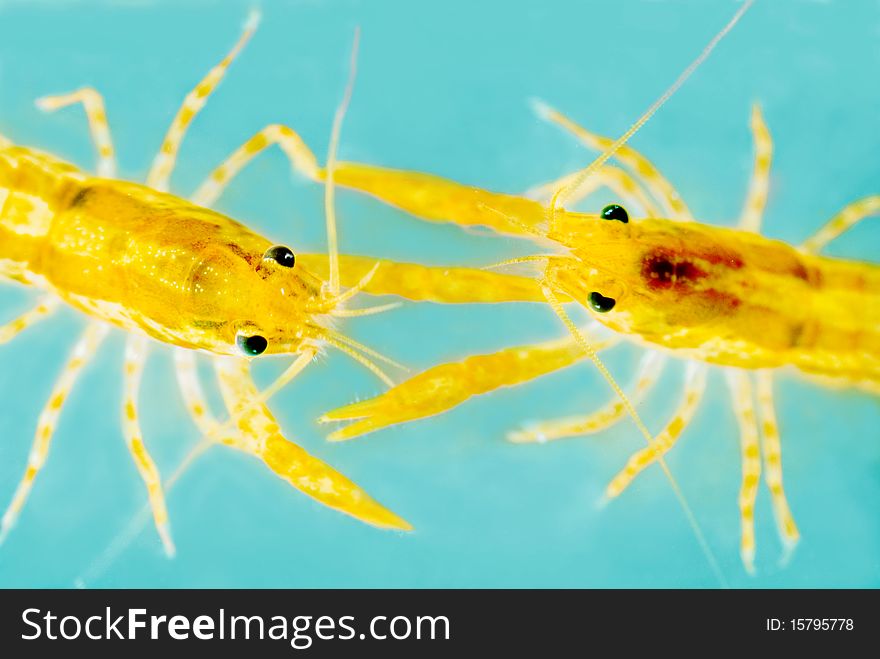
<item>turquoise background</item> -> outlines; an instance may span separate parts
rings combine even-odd
[[[345,357],[331,351],[272,402],[288,436],[335,466],[417,527],[411,535],[379,531],[317,505],[247,457],[220,447],[203,456],[168,497],[178,557],[167,561],[151,524],[106,552],[143,508],[146,496],[120,434],[121,335],[108,341],[65,408],[50,459],[15,530],[0,551],[0,586],[145,586],[714,587],[718,585],[662,472],[653,466],[618,500],[601,510],[596,504],[606,483],[643,442],[629,420],[599,435],[539,446],[508,445],[503,434],[524,421],[590,410],[611,397],[607,386],[587,364],[475,400],[440,416],[340,445],[328,445],[314,419],[326,410],[382,391],[381,383]],[[513,193],[588,163],[591,157],[570,136],[534,118],[527,99],[541,97],[596,131],[617,136],[666,88],[740,5],[731,1],[522,2],[312,1],[262,3],[264,24],[193,126],[183,146],[173,189],[184,196],[239,143],[268,122],[289,122],[324,159],[334,108],[342,95],[353,29],[363,28],[359,75],[339,154],[343,158],[437,173],[476,185]],[[708,61],[632,142],[664,170],[702,222],[732,224],[741,207],[752,158],[748,119],[751,102],[761,101],[777,147],[765,233],[797,244],[851,200],[880,192],[880,4],[875,1],[759,1]],[[668,458],[730,585],[737,587],[880,586],[880,411],[875,397],[846,390],[831,390],[787,372],[777,379],[786,487],[804,538],[786,567],[763,485],[757,508],[758,575],[747,576],[738,558],[739,438],[722,376],[716,371],[695,422]],[[79,109],[44,116],[32,106],[35,97],[91,84],[104,93],[124,176],[141,181],[181,98],[232,44],[252,2],[0,2],[0,133],[91,168],[95,159]],[[345,323],[346,332],[418,370],[443,360],[564,334],[548,308],[524,304],[475,308],[420,305]],[[24,468],[36,419],[82,319],[69,309],[0,349],[0,505],[6,505]],[[342,250],[429,263],[484,264],[541,249],[521,242],[418,222],[365,196],[339,193]],[[322,190],[291,174],[284,158],[274,150],[251,165],[218,204],[220,209],[299,251],[324,250]],[[158,346],[147,368],[141,404],[147,444],[166,475],[198,439],[175,390],[168,351]],[[683,368],[676,363],[639,409],[652,429],[662,424],[678,397]],[[832,245],[831,255],[877,261],[880,224],[868,221]],[[608,366],[627,383],[641,352],[625,346],[607,355]],[[34,293],[5,286],[0,291],[3,319],[24,309]],[[286,362],[260,363],[257,378],[265,384]]]

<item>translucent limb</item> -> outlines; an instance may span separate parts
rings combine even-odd
[[[44,111],[49,112],[78,103],[82,104],[86,114],[92,139],[97,152],[97,173],[99,177],[114,178],[117,173],[117,167],[111,133],[107,119],[103,97],[95,90],[89,87],[85,87],[68,94],[46,96],[36,100],[37,107]]]
[[[500,232],[522,235],[526,232],[517,224],[511,224],[490,209],[496,209],[519,220],[525,226],[537,226],[545,220],[543,207],[537,202],[513,195],[494,193],[454,182],[434,175],[349,162],[336,162],[333,171],[334,184],[370,194],[384,202],[398,207],[422,219],[439,222],[450,222],[465,226],[488,226]],[[269,146],[277,144],[286,154],[294,169],[311,180],[322,183],[326,177],[326,169],[319,167],[315,155],[292,128],[276,124],[265,127],[233,152],[199,187],[193,197],[195,203],[208,206],[214,202],[233,178],[257,155]]]
[[[148,340],[144,337],[131,335],[126,343],[124,371],[123,431],[127,445],[140,475],[146,486],[155,526],[163,544],[166,555],[172,557],[175,553],[175,547],[171,537],[169,521],[161,479],[157,468],[144,443],[138,417],[138,394],[148,351]]]
[[[260,12],[252,11],[237,42],[232,49],[201,81],[186,97],[167,132],[160,149],[147,176],[146,185],[159,191],[167,191],[170,178],[175,166],[180,146],[187,130],[194,117],[202,110],[209,96],[223,79],[228,68],[244,47],[258,27]]]
[[[48,297],[39,302],[36,306],[10,321],[0,326],[0,345],[11,340],[24,330],[50,315],[58,305],[58,298]]]
[[[761,230],[762,219],[768,196],[773,147],[772,138],[763,118],[759,105],[755,103],[752,108],[751,123],[755,151],[753,169],[749,188],[739,223],[741,229],[757,233]]]
[[[798,542],[800,535],[788,504],[783,485],[783,478],[780,433],[776,417],[773,390],[773,373],[768,370],[757,371],[757,401],[761,424],[761,445],[763,454],[765,481],[769,489],[778,531],[786,552],[790,553]]]
[[[627,413],[633,421],[650,448],[656,442],[628,398],[607,368],[583,333],[571,320],[551,287],[545,284],[543,290],[548,303],[565,326],[624,405]],[[661,453],[656,460],[664,472],[700,547],[710,567],[721,584],[725,583],[724,576],[687,499]]]
[[[831,219],[818,231],[801,245],[802,249],[809,253],[816,253],[833,240],[862,220],[866,218],[880,213],[880,195],[873,195],[857,201],[847,206]]]
[[[633,148],[623,144],[613,154],[616,159],[635,173],[638,181],[642,182],[655,198],[661,202],[665,211],[675,219],[692,220],[693,216],[675,188],[651,161]],[[540,116],[559,125],[573,134],[588,148],[604,152],[615,144],[614,140],[594,133],[581,126],[557,110],[540,101],[535,101],[535,108]],[[569,202],[572,195],[584,185],[590,185],[589,180],[598,176],[598,168],[588,177],[582,176],[583,170],[569,175],[556,190],[567,190],[566,198]]]
[[[508,440],[515,443],[541,443],[563,438],[596,433],[612,426],[626,416],[626,410],[622,401],[616,396],[598,410],[590,414],[573,416],[560,419],[530,424],[525,428],[513,431],[508,434]],[[640,362],[630,399],[637,402],[653,387],[660,375],[666,360],[665,356],[657,351],[648,351]]]
[[[320,169],[314,154],[292,128],[278,124],[273,124],[265,127],[244,143],[222,162],[199,187],[192,197],[193,202],[202,206],[212,206],[235,176],[257,155],[270,146],[278,145],[289,159],[292,167],[310,179],[316,181],[320,180]]]
[[[17,487],[12,500],[0,521],[0,544],[5,540],[16,521],[31,491],[35,478],[46,462],[60,413],[82,370],[92,358],[108,330],[108,326],[98,322],[90,322],[75,345],[68,361],[56,381],[48,401],[40,415],[25,474]]]
[[[204,434],[209,434],[215,430],[218,422],[210,412],[202,387],[199,381],[196,366],[196,356],[194,351],[181,348],[177,348],[174,353],[175,371],[179,388],[183,399],[189,413],[197,428]]]
[[[621,494],[641,471],[661,458],[675,445],[683,431],[691,422],[705,391],[708,367],[701,363],[689,362],[687,366],[683,397],[672,418],[656,437],[652,445],[635,453],[629,460],[623,470],[614,477],[607,487],[605,495],[609,499],[614,498]]]
[[[747,373],[739,370],[728,369],[727,377],[732,397],[733,408],[740,426],[742,466],[742,480],[739,499],[741,526],[741,558],[748,573],[754,573],[755,544],[754,521],[754,510],[761,470],[758,429],[753,400],[752,384]]]

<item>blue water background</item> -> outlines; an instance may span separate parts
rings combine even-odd
[[[309,501],[247,456],[220,447],[203,456],[168,497],[178,557],[168,561],[150,524],[110,556],[106,550],[142,509],[146,495],[119,432],[122,336],[109,339],[66,406],[51,454],[17,527],[0,551],[0,586],[143,586],[714,587],[718,584],[660,468],[650,468],[618,501],[597,507],[604,486],[643,441],[629,420],[599,435],[538,446],[508,445],[503,434],[525,421],[587,411],[607,401],[611,392],[593,368],[583,365],[471,401],[449,413],[340,445],[329,445],[313,419],[328,409],[381,392],[381,382],[336,352],[323,358],[272,402],[287,435],[342,471],[417,527],[411,534],[378,531]],[[541,97],[596,131],[616,137],[664,90],[740,5],[727,0],[480,2],[461,0],[439,2],[330,0],[262,3],[263,25],[188,134],[173,181],[174,191],[185,196],[238,144],[268,122],[289,123],[323,159],[335,106],[341,97],[353,30],[362,26],[360,71],[340,150],[342,158],[432,172],[495,190],[516,192],[586,164],[592,158],[571,137],[535,118],[527,100]],[[880,2],[760,1],[687,84],[631,142],[663,170],[701,221],[731,225],[740,211],[751,165],[750,106],[760,100],[776,144],[766,234],[799,243],[849,201],[880,192]],[[738,587],[879,586],[880,577],[880,411],[876,398],[850,390],[832,390],[787,372],[777,379],[786,489],[804,539],[786,566],[763,485],[757,503],[757,575],[747,576],[738,557],[739,437],[723,379],[716,371],[695,421],[668,458],[729,584]],[[33,107],[33,98],[89,84],[104,92],[124,177],[141,180],[183,96],[232,44],[250,5],[236,2],[4,2],[0,2],[0,132],[89,168],[95,162],[83,117],[76,108],[45,116]],[[551,311],[536,304],[463,307],[416,305],[344,325],[352,336],[419,370],[440,361],[564,334]],[[83,318],[69,310],[0,349],[0,504],[5,506],[24,467],[37,416]],[[522,242],[421,223],[370,198],[344,191],[338,195],[343,251],[432,263],[485,264],[540,249]],[[299,251],[325,250],[321,188],[293,176],[279,151],[262,156],[237,179],[217,207]],[[157,347],[147,368],[142,397],[146,442],[166,475],[198,439],[174,388],[169,351]],[[661,425],[678,398],[683,369],[674,364],[639,411],[653,429]],[[835,256],[877,261],[880,223],[866,222],[828,248]],[[607,364],[622,382],[629,381],[641,351],[626,347],[608,354]],[[3,319],[24,309],[34,293],[8,286],[0,289]],[[260,364],[257,379],[266,384],[283,364]]]

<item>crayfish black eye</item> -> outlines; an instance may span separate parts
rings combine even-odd
[[[236,339],[238,347],[245,355],[252,356],[257,356],[265,352],[268,346],[268,341],[263,337],[259,335],[248,336],[240,335]]]
[[[263,260],[271,260],[284,267],[291,268],[295,265],[295,256],[291,249],[282,245],[277,245],[268,249],[263,256]]]
[[[598,313],[605,313],[613,309],[616,303],[615,299],[601,295],[600,293],[594,291],[589,294],[588,300],[591,308]]]
[[[606,220],[615,220],[624,223],[628,223],[629,218],[626,210],[621,206],[616,204],[612,204],[605,207],[601,212],[601,217]]]

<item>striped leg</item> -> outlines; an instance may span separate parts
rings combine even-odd
[[[614,193],[626,205],[639,207],[647,217],[660,217],[660,212],[655,203],[633,176],[621,168],[610,165],[604,165],[592,176],[580,182],[579,186],[572,191],[567,200],[568,207],[572,207],[593,193],[602,186],[606,187]],[[558,179],[532,188],[527,193],[527,197],[548,202],[556,190],[566,187],[578,178],[579,172],[574,172]]]
[[[221,425],[209,409],[198,375],[194,351],[179,348],[175,350],[175,369],[179,390],[192,419],[202,436],[198,443],[189,451],[165,482],[165,488],[168,493],[190,466],[215,443],[237,446],[243,443],[242,435],[231,422]]]
[[[781,446],[779,430],[776,418],[773,391],[772,371],[761,370],[757,374],[757,401],[761,422],[762,433],[761,442],[765,473],[765,481],[770,492],[778,530],[784,546],[789,553],[799,541],[799,532],[789,507],[783,487],[783,477],[781,457]]]
[[[770,170],[773,152],[772,138],[761,113],[760,106],[756,103],[752,107],[751,124],[755,151],[753,169],[749,188],[739,222],[739,228],[756,233],[760,231],[764,212],[768,196]]]
[[[117,167],[112,139],[102,96],[95,90],[89,87],[85,87],[68,94],[46,96],[36,100],[36,104],[39,109],[49,112],[78,103],[82,104],[86,114],[90,131],[97,153],[97,173],[99,177],[114,178],[117,173]]]
[[[739,498],[741,525],[741,557],[744,565],[749,573],[754,573],[755,544],[754,523],[754,510],[761,470],[758,429],[753,401],[752,385],[747,373],[732,369],[727,371],[727,377],[731,392],[733,406],[740,428],[742,464],[742,480]]]
[[[50,315],[58,305],[58,300],[55,298],[45,298],[34,307],[12,320],[0,326],[0,344],[8,342],[24,330]]]
[[[562,438],[596,433],[612,426],[626,416],[626,407],[618,397],[614,398],[598,410],[588,415],[581,415],[529,425],[528,427],[510,432],[506,438],[515,443],[540,443]],[[656,351],[649,351],[642,359],[638,369],[633,392],[628,397],[637,403],[654,384],[658,378],[666,361],[665,356]]]
[[[146,185],[160,191],[167,191],[181,143],[192,120],[204,106],[208,97],[222,80],[228,68],[247,43],[257,28],[259,21],[259,13],[254,11],[250,15],[238,40],[232,49],[201,81],[187,96],[167,132],[157,155],[147,176]]]
[[[673,417],[658,434],[651,445],[631,456],[626,466],[612,480],[607,487],[605,494],[607,499],[615,498],[623,492],[638,474],[648,466],[661,458],[675,445],[683,431],[691,421],[705,392],[708,367],[697,362],[688,362],[683,397]]]
[[[802,249],[810,253],[815,253],[819,251],[826,245],[863,219],[880,213],[880,195],[873,195],[857,201],[847,206],[831,219],[817,232],[802,244]]]
[[[320,169],[314,154],[305,144],[299,135],[292,129],[284,125],[272,124],[262,129],[238,148],[220,165],[216,168],[200,186],[192,197],[194,203],[204,206],[211,206],[234,177],[257,155],[270,146],[276,144],[281,148],[290,161],[293,168],[312,180],[317,181],[320,177]]]
[[[148,346],[147,338],[132,335],[126,342],[124,375],[123,433],[139,474],[146,485],[154,522],[166,553],[170,557],[174,556],[175,549],[171,536],[166,505],[160,476],[155,464],[145,446],[138,418],[138,394],[144,366],[146,361]]]
[[[17,519],[27,499],[37,475],[44,465],[49,453],[51,442],[61,410],[77,379],[84,366],[90,361],[109,328],[102,323],[92,322],[86,328],[74,347],[70,358],[56,381],[48,401],[40,415],[25,474],[16,489],[12,501],[0,521],[0,544],[4,541]]]
[[[469,186],[428,174],[349,162],[334,162],[333,167],[333,184],[370,194],[387,203],[402,209],[424,220],[456,223],[463,226],[487,226],[501,232],[517,235],[532,233],[528,227],[540,225],[545,219],[544,208],[535,201],[514,195],[499,194]],[[271,145],[278,144],[287,156],[294,170],[316,182],[325,182],[328,170],[319,166],[313,153],[294,130],[286,126],[274,124],[264,128],[237,149],[209,175],[192,196],[192,200],[199,205],[209,206],[217,199],[228,184],[255,156]],[[514,218],[517,222],[511,223],[507,218]]]
[[[545,218],[543,206],[535,201],[518,196],[490,192],[424,173],[390,169],[357,163],[336,162],[333,169],[333,182],[335,186],[361,191],[428,221],[453,222],[462,226],[488,226],[500,232],[516,235],[531,234],[530,228],[541,224]],[[273,124],[263,129],[243,144],[209,175],[191,198],[195,203],[208,206],[214,202],[233,178],[259,153],[273,144],[278,144],[287,156],[294,170],[317,182],[326,181],[327,169],[319,166],[315,157],[295,131],[289,127]]]
[[[210,413],[203,389],[199,381],[196,366],[196,356],[194,351],[181,348],[177,348],[174,354],[176,377],[181,394],[188,411],[196,426],[203,435],[209,435],[217,429],[217,419]]]
[[[692,220],[693,216],[675,188],[646,157],[628,145],[623,145],[614,153],[614,158],[635,173],[637,177],[645,186],[662,204],[665,210],[675,219]],[[614,144],[614,140],[595,134],[579,125],[561,113],[542,102],[538,102],[535,106],[539,116],[555,123],[572,133],[586,146],[602,153]]]

